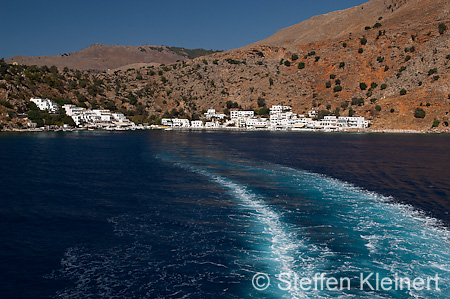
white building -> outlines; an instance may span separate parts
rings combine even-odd
[[[291,106],[275,105],[270,108],[270,114],[274,114],[281,113],[285,112],[292,111],[292,107]]]
[[[294,124],[298,122],[298,118],[297,114],[293,113],[290,106],[272,106],[272,108],[270,108],[270,128],[278,130],[279,129],[286,129],[291,128]]]
[[[58,105],[53,101],[52,101],[49,99],[31,98],[30,101],[36,104],[39,109],[43,111],[47,109],[50,113],[54,113],[58,111]]]
[[[203,125],[203,121],[199,120],[195,120],[197,121],[191,121],[191,127],[194,128],[201,128],[205,127]]]
[[[369,121],[366,121],[364,117],[339,117],[337,122],[338,126],[345,128],[354,128],[363,129],[368,127],[369,125]]]
[[[268,128],[269,124],[268,120],[265,118],[247,118],[246,121],[246,126],[247,128],[260,129]]]
[[[204,113],[206,119],[210,119],[215,118],[223,119],[225,116],[225,114],[220,114],[216,113],[216,110],[214,109],[208,109],[206,113]]]
[[[205,125],[206,128],[219,128],[220,126],[221,125],[217,122],[206,122]]]
[[[254,111],[247,111],[233,110],[231,111],[230,112],[230,117],[231,119],[242,118],[250,118],[254,117]]]
[[[161,124],[164,126],[175,127],[182,127],[186,128],[190,127],[190,124],[188,119],[182,119],[174,118],[170,119],[168,118],[164,118],[161,120]]]
[[[335,116],[324,116],[324,118],[320,121],[322,126],[325,128],[330,127],[337,127],[338,121],[337,117]]]
[[[84,108],[78,107],[74,105],[67,104],[62,107],[65,109],[66,115],[71,117],[74,121],[77,126],[84,125],[100,127],[122,127],[120,128],[129,127],[134,128],[135,124],[128,119],[121,113],[111,113],[110,110],[103,109],[99,109],[89,110]]]
[[[318,111],[313,109],[314,110],[311,110],[308,112],[308,116],[311,118],[313,118],[317,117],[318,113]]]

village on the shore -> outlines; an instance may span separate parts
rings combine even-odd
[[[367,129],[371,123],[363,117],[345,117],[341,116],[337,117],[332,115],[325,116],[321,119],[317,119],[318,115],[318,110],[313,110],[309,111],[308,115],[299,115],[292,112],[291,106],[275,105],[270,108],[269,117],[255,116],[255,112],[252,110],[245,111],[241,110],[231,110],[229,117],[222,113],[217,113],[215,109],[209,109],[204,115],[205,121],[199,120],[189,121],[188,119],[172,118],[162,118],[161,123],[164,127],[173,128],[205,128],[209,129],[220,128],[236,128],[252,130],[306,130],[339,131],[349,129]]]
[[[106,109],[88,109],[70,104],[66,104],[61,107],[67,116],[71,117],[76,127],[71,127],[66,124],[61,127],[36,128],[36,124],[29,122],[28,127],[33,130],[75,130],[86,129],[91,130],[95,129],[114,130],[159,129],[171,130],[176,129],[224,129],[269,130],[314,131],[336,131],[359,130],[365,129],[370,126],[370,122],[363,117],[351,116],[341,116],[327,115],[319,119],[317,110],[310,110],[307,115],[293,113],[291,106],[277,105],[271,107],[268,116],[257,116],[253,110],[248,111],[236,109],[229,111],[229,116],[222,113],[217,113],[215,109],[210,109],[205,112],[200,120],[190,120],[186,118],[165,118],[161,119],[161,124],[156,125],[142,124],[137,125],[128,119],[121,113],[114,113]],[[35,103],[40,110],[52,113],[58,112],[59,108],[55,102],[49,99],[31,98],[31,102]]]

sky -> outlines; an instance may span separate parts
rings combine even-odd
[[[48,55],[56,55],[78,51],[95,43],[110,45],[158,45],[225,50],[241,47],[269,37],[278,30],[301,22],[313,16],[362,4],[369,0],[315,0],[311,1],[297,0],[219,0],[171,0],[149,1],[83,0],[24,0],[20,1],[2,0],[0,19],[0,57],[7,58],[17,55],[35,56]]]

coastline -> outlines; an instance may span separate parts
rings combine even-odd
[[[340,130],[308,129],[286,129],[282,130],[264,129],[252,129],[233,127],[220,127],[216,128],[212,127],[208,128],[199,128],[171,127],[169,128],[161,126],[155,126],[151,127],[144,127],[131,130],[116,130],[96,129],[92,130],[87,128],[59,129],[53,129],[49,130],[41,129],[6,129],[0,131],[0,133],[7,132],[31,132],[35,133],[38,132],[42,133],[51,132],[67,132],[90,131],[143,131],[151,130],[184,132],[191,131],[230,132],[260,132],[264,131],[271,132],[283,132],[296,133],[300,132],[327,133],[368,133],[391,134],[446,134],[450,133],[450,129],[443,130],[429,129],[418,130],[408,129],[373,129],[369,128],[363,129],[346,129]]]

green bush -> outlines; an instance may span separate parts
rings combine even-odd
[[[298,58],[299,58],[297,54],[292,54],[291,58],[293,62],[294,61],[298,60]]]
[[[441,35],[444,34],[447,29],[447,27],[445,23],[440,23],[438,26],[438,30]]]
[[[360,89],[362,90],[366,90],[367,88],[367,84],[363,82],[362,81],[359,85]]]
[[[400,95],[406,95],[407,93],[408,92],[404,89],[403,88],[400,92]]]
[[[344,42],[342,45],[345,49],[347,47],[347,43]]]
[[[284,60],[284,65],[288,67],[291,66],[291,62],[287,60],[285,62]]]
[[[369,30],[373,27],[368,26],[367,27],[366,25],[365,30]]]
[[[257,110],[255,110],[255,114],[258,115],[262,116],[265,115],[269,115],[270,111],[270,109],[266,106],[262,107],[261,109]]]
[[[440,123],[439,120],[435,119],[433,122],[432,127],[438,127]]]
[[[305,63],[304,62],[300,62],[298,65],[298,69],[304,69],[305,67]]]
[[[387,88],[387,84],[381,84],[380,89],[383,90]]]
[[[367,38],[365,37],[361,38],[360,41],[361,45],[366,45],[367,43]]]
[[[342,91],[343,87],[342,89],[342,86],[338,85],[336,86],[335,86],[333,90],[334,92],[338,92]]]
[[[358,53],[361,53],[359,54],[363,53],[364,49],[363,51],[363,48],[359,48],[358,51]]]
[[[357,112],[355,111],[354,111],[351,107],[349,110],[348,116],[351,117]]]
[[[390,110],[391,113],[394,113],[395,111],[394,107],[393,109],[392,107]]]
[[[377,83],[373,82],[371,83],[371,87],[369,88],[374,89],[379,85]]]
[[[10,102],[6,101],[1,101],[0,104],[7,108],[12,109],[13,107]]]
[[[241,61],[239,61],[228,58],[229,59],[225,59],[225,61],[231,64],[241,64]]]
[[[258,107],[262,107],[266,106],[265,99],[260,97],[257,99],[257,103]]]
[[[416,108],[414,113],[414,117],[417,118],[424,118],[426,114],[426,112],[421,108]]]
[[[358,98],[354,97],[356,98],[352,98],[351,103],[351,105],[355,105],[360,106],[364,105],[364,99],[362,98]]]
[[[330,74],[330,79],[335,79],[336,77],[336,75],[334,74]]]
[[[344,68],[345,66],[345,62],[340,62],[339,67],[340,68]]]
[[[378,22],[372,27],[374,28],[378,28],[382,26],[382,24]]]
[[[380,105],[376,105],[375,109],[378,111],[382,111],[380,110],[382,109]]]
[[[434,69],[430,69],[428,72],[428,76],[430,76],[437,73],[437,68],[432,68]]]
[[[329,81],[327,82],[326,83],[326,88],[331,88],[331,84],[332,85],[330,81]]]

